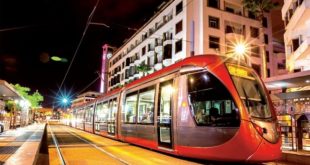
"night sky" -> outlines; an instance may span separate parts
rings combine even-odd
[[[17,0],[0,0],[0,78],[14,84],[19,83],[20,85],[30,87],[33,91],[38,90],[45,98],[43,106],[51,107],[54,99],[83,33],[87,20],[97,0],[29,0],[25,1]],[[83,41],[61,90],[62,91],[71,91],[71,94],[77,94],[97,78],[97,71],[100,71],[101,48],[104,42],[116,47],[121,46],[125,39],[130,37],[135,31],[127,29],[129,28],[139,28],[158,10],[157,7],[165,0],[101,0],[91,22],[98,22],[108,24],[110,28],[102,26],[90,25]],[[56,62],[49,59],[53,56],[67,58],[69,62]],[[92,90],[99,91],[99,80],[84,91]]]

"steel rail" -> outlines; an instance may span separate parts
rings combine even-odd
[[[68,164],[66,163],[62,153],[61,152],[60,147],[59,147],[57,139],[54,134],[48,122],[48,126],[52,136],[53,141],[56,147],[57,152],[60,159],[60,163],[63,165],[64,165]]]

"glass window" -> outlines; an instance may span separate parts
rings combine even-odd
[[[213,75],[206,71],[190,74],[187,76],[188,82],[188,91],[190,106],[195,120],[197,125],[202,126],[235,127],[239,126],[240,123],[239,118],[238,110],[229,92],[223,84]]]
[[[85,117],[85,121],[88,122],[92,122],[93,120],[93,106],[87,106],[85,110],[85,114],[86,112]]]
[[[254,70],[255,70],[258,75],[261,75],[261,69],[260,65],[254,64],[252,63],[251,65]]]
[[[267,28],[268,26],[268,21],[266,17],[265,18],[264,16],[262,21],[263,27]]]
[[[217,37],[209,36],[209,48],[218,49],[220,48],[219,44],[219,40],[221,40]]]
[[[251,56],[260,57],[260,47],[256,45],[251,45]]]
[[[176,15],[178,15],[181,11],[182,13],[183,7],[183,2],[181,1],[176,7]]]
[[[182,39],[181,39],[176,42],[175,43],[175,53],[177,53],[181,51],[182,51]]]
[[[164,123],[169,124],[171,121],[171,102],[173,91],[172,81],[166,81],[168,82],[161,83],[160,86],[160,94],[159,111],[159,116],[160,120],[159,121],[160,123]]]
[[[213,17],[214,16],[209,16],[209,27],[215,28],[219,29],[219,18]]]
[[[254,27],[250,27],[250,33],[252,38],[256,38],[259,37],[259,29]]]
[[[219,8],[219,2],[221,1],[217,0],[208,0],[208,7]]]
[[[126,97],[125,107],[124,112],[124,116],[123,121],[127,123],[136,123],[136,116],[137,100],[137,92],[129,94]]]
[[[114,121],[116,119],[117,107],[117,103],[116,99],[114,99],[110,101],[109,104],[109,110],[108,117],[108,121]]]
[[[138,111],[138,123],[154,123],[154,111],[155,93],[155,87],[150,87],[142,90],[141,89],[139,94]]]
[[[246,106],[249,113],[252,117],[264,119],[273,117],[272,116],[271,111],[270,111],[266,97],[266,95],[267,95],[263,89],[262,85],[259,81],[259,79],[253,72],[246,68],[242,67],[238,67],[234,65],[229,65],[228,63],[228,69],[231,75],[240,97],[243,101],[245,106]]]
[[[107,102],[103,103],[102,102],[98,104],[97,103],[96,109],[95,122],[104,122],[104,124],[107,120],[108,116],[108,106]]]
[[[178,22],[175,27],[176,28],[175,33],[176,34],[182,31],[182,20]]]
[[[265,44],[268,44],[269,42],[268,35],[266,34],[264,34],[264,40]]]

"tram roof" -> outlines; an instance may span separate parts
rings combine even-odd
[[[109,91],[105,94],[102,95],[95,99],[84,104],[82,105],[85,106],[92,104],[98,100],[110,97],[116,94],[117,94],[125,88],[127,89],[139,85],[139,84],[148,82],[158,78],[178,71],[181,67],[186,66],[196,66],[205,67],[211,64],[215,65],[221,63],[229,61],[230,62],[235,62],[234,60],[226,56],[222,56],[213,54],[205,54],[201,55],[197,55],[183,59],[171,65],[153,73],[143,77],[128,84],[122,87]],[[245,65],[242,62],[241,65]]]

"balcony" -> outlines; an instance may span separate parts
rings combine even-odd
[[[244,29],[243,31],[244,27],[242,26],[236,26],[226,25],[225,30],[225,32],[226,36],[225,34],[226,39],[230,41],[234,41],[239,40],[239,41],[244,39]]]
[[[290,4],[292,5],[290,9],[284,14],[286,14],[285,18],[286,26],[287,29],[294,29],[303,25],[310,17],[310,9],[309,11],[310,5],[310,1],[303,0],[299,0],[294,3]]]
[[[157,63],[154,65],[154,69],[157,71],[162,69],[163,67],[163,62],[162,64],[163,60],[163,57],[162,53],[159,53],[154,57],[158,60],[154,61]]]
[[[173,39],[172,34],[173,33],[167,32],[165,34],[164,32],[163,39],[163,46],[167,46],[165,45],[170,44],[172,45],[172,37]]]
[[[224,4],[224,10],[228,12],[242,16],[243,15],[242,11],[243,11],[242,7],[240,7],[225,1]]]
[[[156,39],[155,40],[155,52],[158,53],[162,52],[163,48],[162,44],[163,46],[163,40],[158,38]]]
[[[296,60],[301,60],[306,59],[310,57],[310,37],[307,37],[299,46],[294,52],[293,55],[293,59]]]

